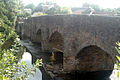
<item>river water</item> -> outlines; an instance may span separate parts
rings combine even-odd
[[[33,67],[32,62],[32,57],[30,53],[28,52],[24,52],[24,55],[23,53],[22,58],[19,62],[21,63],[23,61],[27,64],[28,68],[32,68]],[[36,73],[35,71],[34,76],[32,75],[28,75],[28,78],[25,80],[42,80],[42,75],[41,71],[37,68],[36,69]],[[24,71],[25,69],[22,68],[23,72],[22,73],[20,72],[19,74],[15,74],[15,77],[14,78],[23,74],[25,74]]]
[[[32,62],[32,57],[30,53],[28,52],[24,52],[23,57],[22,55],[22,60],[20,61],[24,61],[28,66],[29,67],[33,68],[31,67],[33,67]],[[42,80],[42,75],[41,71],[37,68],[36,67],[36,72],[34,73],[34,77],[33,75],[29,75],[28,79],[26,80]]]
[[[113,71],[110,77],[111,80],[120,80],[120,70],[113,70]]]

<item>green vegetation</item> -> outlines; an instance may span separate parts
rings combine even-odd
[[[54,11],[54,14],[71,14],[72,12],[71,8],[63,7],[59,7],[55,9],[57,10]]]
[[[19,44],[17,40],[18,36],[15,32],[15,29],[14,29],[17,17],[21,15],[23,8],[22,4],[20,0],[0,0],[0,80],[13,80],[14,75],[17,73],[22,72],[21,68],[24,68],[26,70],[25,74],[21,75],[16,77],[15,80],[25,80],[25,78],[27,78],[30,73],[31,75],[33,71],[34,72],[36,67],[40,66],[41,64],[41,60],[37,60],[36,65],[35,64],[33,68],[28,68],[26,64],[24,62],[20,63],[17,61],[21,58],[24,51],[24,48]]]
[[[31,3],[31,4],[26,5],[25,8],[31,9],[33,12],[35,8],[35,5]]]
[[[120,8],[112,8],[114,9],[108,8],[104,9],[99,6],[95,4],[84,3],[82,7],[85,8],[85,7],[89,7],[93,8],[96,12],[109,12],[107,13],[111,12],[115,13],[119,15],[120,13]]]
[[[118,55],[116,55],[117,60],[116,65],[117,63],[117,69],[120,70],[120,55],[119,57],[120,53],[120,42],[118,42],[116,43],[118,47],[115,47],[118,53]]]
[[[101,12],[101,9],[98,5],[94,4],[85,3],[81,6],[84,8],[86,8],[90,7],[94,9],[94,10],[99,12],[100,10]]]
[[[42,16],[45,15],[49,15],[41,12],[37,12],[35,13],[34,13],[32,17]]]
[[[44,15],[48,15],[61,14],[71,14],[72,12],[71,8],[63,7],[61,7],[55,3],[51,2],[48,2],[44,3],[39,3],[38,6],[35,7],[34,4],[29,4],[25,6],[25,8],[30,9],[31,9],[32,13],[31,11],[31,16],[33,13],[33,16],[39,16]]]

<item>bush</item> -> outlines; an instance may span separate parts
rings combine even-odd
[[[115,47],[118,53],[118,55],[116,55],[117,61],[116,62],[118,71],[120,68],[120,55],[119,57],[120,53],[120,42],[115,43],[117,44],[117,47]]]
[[[47,15],[47,14],[40,12],[36,12],[31,16],[34,17],[41,16],[46,15]]]
[[[28,67],[25,62],[19,63],[18,60],[21,59],[22,55],[24,51],[24,50],[23,46],[20,45],[17,40],[18,39],[18,35],[16,33],[14,28],[18,11],[19,8],[17,7],[21,6],[16,3],[17,1],[19,2],[20,0],[5,0],[7,1],[1,0],[0,3],[0,80],[13,80],[14,75],[17,73],[24,71],[22,69],[22,68],[26,71],[25,74],[18,76],[14,78],[16,80],[22,80],[20,79],[24,80],[29,76],[27,75],[32,74],[32,72],[35,72],[36,68],[36,67],[40,66],[42,62],[40,61],[42,60],[37,60],[36,65],[35,64],[33,68],[28,68]]]
[[[21,59],[22,55],[24,51],[24,50],[23,46],[20,45],[17,40],[18,36],[15,32],[14,29],[9,26],[2,21],[0,23],[0,80],[12,80],[15,74],[16,73],[23,72],[22,68],[23,69],[26,71],[25,74],[23,74],[19,76],[18,76],[14,79],[18,80],[22,80],[20,79],[24,80],[29,76],[27,75],[33,74],[35,72],[36,68],[42,64],[42,62],[41,62],[42,60],[37,60],[37,61],[33,68],[28,68],[25,62],[19,63],[18,60]]]

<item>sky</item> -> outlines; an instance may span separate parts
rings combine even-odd
[[[88,3],[92,4],[96,4],[100,6],[102,8],[116,8],[120,7],[120,0],[26,0],[22,0],[25,5],[32,3],[37,6],[40,2],[46,2],[47,1],[47,2],[51,1],[56,3],[61,6],[66,7],[81,7],[83,3],[87,2]]]

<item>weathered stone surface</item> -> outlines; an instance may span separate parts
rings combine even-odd
[[[99,71],[104,70],[112,70],[114,65],[113,64],[112,56],[111,58],[106,52],[102,50],[98,47],[94,46],[89,46],[87,47],[86,47],[80,51],[76,57],[77,61],[78,61],[76,66],[77,70],[81,71],[82,73],[82,71],[85,72]]]
[[[60,51],[64,53],[63,63],[63,67],[65,71],[68,71],[76,69],[82,70],[82,69],[86,71],[92,71],[101,70],[112,69],[115,59],[115,54],[117,54],[117,53],[114,47],[115,47],[115,42],[119,40],[120,40],[120,17],[109,16],[105,16],[87,15],[55,15],[53,16],[47,16],[35,17],[25,20],[23,24],[19,24],[17,28],[16,28],[19,33],[21,33],[22,36],[28,37],[34,42],[41,42],[43,52],[44,51],[51,51],[51,52],[56,50]],[[92,46],[90,45],[96,45],[94,46],[101,48],[97,51],[96,52],[93,48],[93,53],[90,49],[90,52],[81,53],[81,57],[77,59],[76,57],[82,49],[88,46]],[[86,56],[82,55],[85,54]],[[101,51],[102,49],[102,53]]]

